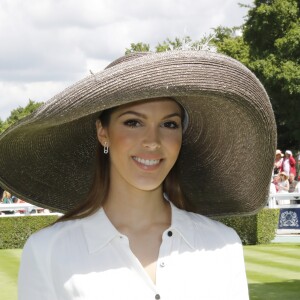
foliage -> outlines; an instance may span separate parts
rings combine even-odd
[[[250,62],[249,66],[260,79],[265,87],[271,99],[275,113],[278,128],[279,148],[285,149],[289,148],[296,149],[300,149],[300,128],[299,124],[300,106],[300,3],[296,0],[256,0],[254,7],[249,10],[248,14],[248,18],[244,26],[244,37],[245,41],[249,46],[250,58]]]
[[[20,120],[26,116],[30,114],[43,104],[44,103],[36,102],[29,100],[28,104],[23,108],[24,107],[19,107],[16,109],[12,110],[10,116],[4,121],[0,120],[0,133],[16,122]]]
[[[139,42],[140,43],[131,43],[131,47],[130,48],[126,48],[125,54],[128,54],[134,52],[148,52],[150,49],[150,45],[148,44],[143,43]]]
[[[256,222],[257,220],[256,236],[257,234],[257,244],[267,244],[271,242],[274,239],[278,223],[280,211],[279,209],[262,209],[257,215]]]
[[[249,216],[239,216],[222,218],[218,218],[218,220],[230,227],[236,230],[241,239],[241,240],[244,245],[267,244],[271,242],[274,239],[278,223],[279,215],[279,209],[263,209],[257,214]]]
[[[204,50],[208,50],[209,46],[211,48],[215,48],[214,44],[210,42],[213,39],[214,35],[207,35],[209,36],[204,36],[202,39],[193,41],[189,36],[186,36],[182,38],[175,37],[174,40],[168,38],[161,43],[158,43],[155,47],[155,52],[162,52],[176,50],[180,49],[187,50],[185,49]],[[139,43],[136,44],[132,43],[130,48],[126,48],[125,54],[128,54],[134,52],[146,52],[151,51],[150,49],[150,45],[139,42]]]
[[[21,216],[19,217],[4,217],[0,218],[0,249],[6,249],[23,248],[26,241],[31,234],[51,224],[57,220],[58,216]]]
[[[248,66],[250,62],[249,51],[249,46],[245,42],[243,37],[241,34],[241,27],[237,27],[229,28],[220,26],[214,29],[214,33],[215,33],[213,37],[212,42],[217,48],[218,52],[219,52],[234,58],[241,62],[247,66]]]
[[[187,36],[182,39],[176,37],[173,41],[171,39],[167,38],[162,44],[158,43],[158,44],[155,48],[157,53],[158,52],[163,52],[172,50],[181,49],[182,48],[184,44],[190,43],[192,41],[190,37],[188,36]]]

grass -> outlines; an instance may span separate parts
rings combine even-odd
[[[0,300],[13,300],[17,299],[17,281],[18,271],[21,253],[21,249],[5,250],[0,250]]]
[[[246,246],[244,247],[244,251],[250,296],[251,300],[281,300],[285,299],[292,300],[300,299],[300,244],[293,244],[272,244],[268,245]]]
[[[281,300],[285,299],[292,300],[300,299],[300,244],[271,244],[269,245],[245,246],[244,250],[246,265],[247,275],[251,300]],[[0,300],[17,300],[17,277],[21,253],[20,249],[12,250],[0,250]]]

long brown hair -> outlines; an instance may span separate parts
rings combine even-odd
[[[69,211],[60,218],[56,222],[78,219],[92,215],[102,207],[108,195],[110,184],[110,166],[109,155],[103,153],[103,146],[98,142],[96,153],[96,167],[92,185],[86,199],[73,209]],[[179,208],[187,209],[185,199],[180,184],[178,168],[178,159],[166,177],[163,183],[163,191],[171,202]],[[110,117],[114,109],[112,108],[103,111],[99,117],[102,126],[105,128],[109,127]],[[180,104],[182,111],[183,109]],[[182,116],[184,116],[183,112]]]

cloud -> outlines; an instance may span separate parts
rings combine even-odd
[[[240,8],[236,0],[207,0],[203,1],[185,0],[143,0],[137,1],[111,0],[61,0],[57,1],[47,0],[1,0],[0,5],[0,38],[1,42],[0,53],[0,118],[5,119],[11,110],[19,105],[23,106],[31,99],[39,101],[48,99],[61,88],[89,74],[89,70],[95,72],[101,70],[111,61],[124,54],[126,48],[132,43],[142,42],[150,44],[153,48],[167,38],[183,37],[187,35],[196,40],[211,32],[211,28],[219,26],[235,26],[243,24],[242,18],[248,10]],[[243,0],[246,5],[253,2],[249,0]]]

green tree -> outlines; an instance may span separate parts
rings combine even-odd
[[[20,120],[26,116],[30,114],[43,104],[42,102],[35,102],[31,100],[29,100],[28,104],[24,107],[19,107],[11,111],[11,113],[9,117],[4,121],[0,120],[0,133],[16,122]]]
[[[130,48],[126,48],[125,54],[128,54],[134,52],[148,52],[150,50],[150,46],[149,44],[145,44],[145,43],[140,42],[138,43],[131,43]]]
[[[242,27],[235,27],[231,28],[219,26],[219,27],[213,29],[214,31],[212,42],[217,48],[218,52],[225,54],[238,60],[247,66],[249,66],[250,62],[249,51],[249,46],[245,41],[242,35]]]
[[[188,36],[186,36],[182,38],[175,37],[174,40],[168,38],[161,43],[158,43],[155,47],[155,52],[162,52],[175,50],[182,49],[190,49],[199,50],[204,48],[208,46],[214,47],[214,45],[211,41],[213,37],[213,35],[209,35],[202,38],[202,39],[198,41],[194,41]],[[150,46],[151,45],[140,42],[136,43],[131,43],[131,47],[130,48],[126,48],[125,54],[128,54],[134,52],[146,52],[150,51]]]
[[[300,2],[296,0],[256,0],[253,7],[249,10],[247,19],[244,28],[244,40],[249,45],[250,57],[250,62],[249,66],[261,80],[265,87],[270,97],[275,113],[278,130],[278,143],[280,148],[284,149],[289,148],[296,149],[300,148],[300,124],[299,120],[300,112]]]
[[[158,43],[158,44],[155,48],[157,53],[158,52],[163,52],[172,50],[181,49],[184,45],[188,44],[192,41],[190,37],[188,36],[187,36],[182,39],[181,39],[177,37],[173,40],[172,40],[168,38],[164,41],[162,43]]]

